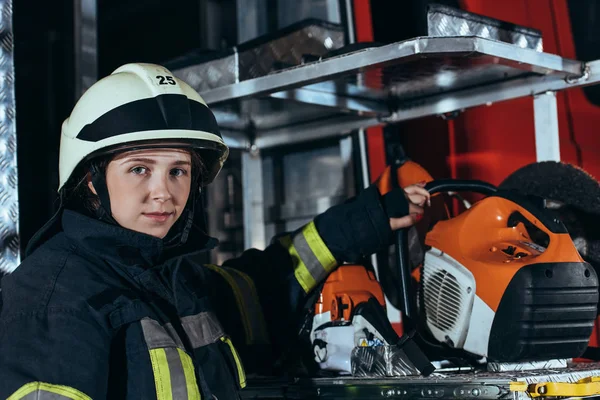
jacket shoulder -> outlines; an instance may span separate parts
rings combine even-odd
[[[104,272],[90,261],[79,255],[76,250],[76,246],[67,239],[62,233],[55,236],[36,250],[19,265],[15,271],[2,279],[2,318],[17,314],[38,312],[48,308],[60,308],[76,310],[86,310],[88,298],[105,289],[107,285],[101,276]]]

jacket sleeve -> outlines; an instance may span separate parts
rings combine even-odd
[[[60,399],[71,400],[104,399],[107,395],[108,369],[110,342],[108,335],[91,317],[77,311],[61,308],[51,309],[3,318],[0,327],[0,398],[13,400],[22,399]]]
[[[389,220],[383,205],[382,199],[376,187],[372,186],[345,203],[331,208],[306,225],[291,233],[274,238],[269,246],[263,251],[252,249],[245,251],[240,257],[226,261],[223,266],[241,271],[253,280],[261,303],[270,338],[276,347],[285,346],[286,338],[295,337],[299,330],[307,296],[316,287],[342,262],[348,261],[352,262],[376,252],[389,244],[392,236]]]

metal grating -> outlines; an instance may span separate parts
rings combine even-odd
[[[447,271],[441,270],[429,274],[425,273],[425,308],[427,317],[434,326],[443,331],[448,331],[454,328],[459,318],[462,305],[462,299],[460,286],[456,278]]]
[[[18,265],[20,261],[19,248],[19,224],[17,159],[16,122],[14,87],[15,82],[13,53],[12,0],[0,0],[1,10],[0,15],[0,272],[12,272]]]

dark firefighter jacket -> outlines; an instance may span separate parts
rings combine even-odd
[[[203,264],[204,252],[209,247],[166,258],[162,240],[100,221],[66,209],[62,216],[62,230],[26,258],[16,271],[2,279],[2,311],[0,315],[0,399],[160,399],[236,399],[246,380],[244,369],[234,343],[238,340],[277,348],[285,345],[285,338],[296,333],[295,324],[304,298],[340,261],[371,253],[387,243],[391,234],[388,220],[376,189],[365,191],[354,200],[333,208],[294,233],[280,237],[263,251],[249,250],[221,267]],[[223,289],[222,282],[237,288],[231,297]],[[265,316],[251,312],[255,298]],[[321,237],[319,230],[327,232],[328,238]]]

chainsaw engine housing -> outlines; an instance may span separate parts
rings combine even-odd
[[[597,313],[598,293],[598,278],[593,268],[581,258],[562,223],[543,207],[543,203],[511,192],[499,192],[476,203],[468,210],[454,218],[438,222],[426,236],[426,243],[430,248],[426,253],[421,276],[422,294],[420,313],[433,337],[443,343],[495,361],[506,362],[579,357],[586,349]]]

